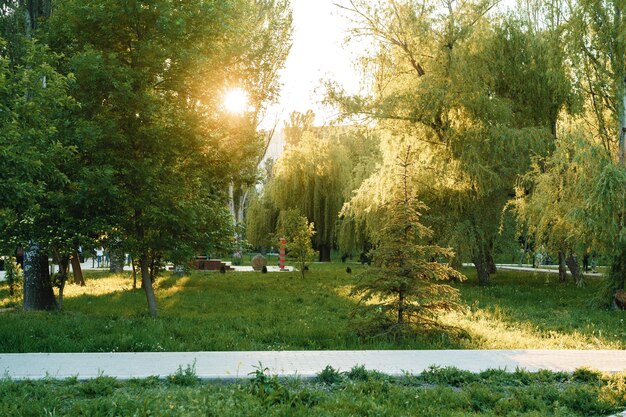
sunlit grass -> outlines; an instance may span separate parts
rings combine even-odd
[[[476,285],[472,270],[466,270],[470,280],[458,285],[467,313],[442,316],[442,323],[459,326],[470,338],[456,337],[444,332],[425,333],[398,341],[382,337],[363,339],[356,336],[350,317],[357,300],[348,295],[362,265],[351,264],[354,273],[348,275],[343,264],[314,264],[303,281],[297,273],[226,273],[196,272],[184,278],[166,274],[155,283],[160,318],[154,320],[148,317],[145,294],[142,289],[132,289],[131,274],[112,275],[102,272],[88,272],[86,287],[67,285],[63,312],[26,313],[21,311],[19,300],[10,300],[5,284],[0,285],[0,306],[15,305],[17,310],[0,315],[0,352],[57,351],[150,351],[349,349],[516,349],[529,348],[578,349],[626,349],[626,330],[623,312],[598,309],[588,302],[599,286],[591,280],[586,288],[559,284],[556,277],[513,272],[499,272],[488,289]]]

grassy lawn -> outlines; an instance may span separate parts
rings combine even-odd
[[[478,287],[472,270],[466,270],[469,280],[459,285],[467,313],[443,316],[442,321],[462,327],[470,336],[461,338],[442,333],[423,334],[399,342],[383,339],[359,339],[350,328],[350,314],[355,302],[346,295],[362,265],[351,264],[353,275],[345,273],[345,264],[314,264],[304,281],[295,273],[219,273],[197,272],[187,277],[163,276],[156,282],[160,317],[156,320],[149,319],[143,290],[131,290],[131,277],[98,272],[87,273],[87,287],[67,286],[64,312],[42,313],[26,313],[19,310],[0,314],[0,352],[160,351],[338,349],[514,349],[523,348],[626,349],[625,312],[602,310],[591,306],[588,300],[596,293],[598,282],[590,281],[586,288],[577,288],[570,283],[561,286],[556,275],[509,272],[498,272],[489,288]],[[0,309],[16,303],[8,297],[7,284],[0,284]]]
[[[13,416],[257,416],[419,416],[427,417],[470,416],[522,416],[547,417],[606,416],[626,407],[626,375],[601,375],[584,369],[576,371],[573,375],[545,372],[538,373],[490,371],[473,374],[449,368],[426,371],[420,375],[392,378],[356,367],[346,373],[340,374],[328,368],[311,381],[291,379],[279,380],[259,372],[253,380],[230,383],[210,383],[198,381],[191,370],[182,370],[165,379],[150,378],[123,382],[105,376],[82,382],[75,379],[15,382],[0,379],[0,415]]]

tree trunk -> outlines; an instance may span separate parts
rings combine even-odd
[[[489,285],[489,267],[488,263],[484,254],[477,254],[472,259],[476,269],[479,283],[481,286],[485,286]]]
[[[64,290],[67,279],[69,273],[70,255],[60,255],[58,251],[56,251],[59,264],[59,274],[58,272],[59,280],[59,289],[58,306],[58,310],[62,310],[63,304]]]
[[[453,268],[458,271],[460,271],[462,267],[462,256],[459,250],[455,250],[455,254],[453,258],[451,260],[449,266]]]
[[[490,245],[489,252],[486,253],[486,259],[489,273],[494,275],[497,271],[496,265],[494,260],[492,251],[493,251],[492,245]]]
[[[398,324],[402,324],[403,323],[404,315],[404,295],[402,291],[400,291],[398,295],[398,311],[397,320]]]
[[[560,283],[564,283],[566,282],[567,274],[567,270],[565,260],[565,255],[563,251],[559,250],[558,254],[559,270],[559,281]]]
[[[137,268],[135,258],[132,258],[131,256],[132,275],[133,279],[133,289],[136,289],[137,287]]]
[[[120,251],[115,250],[110,252],[110,265],[109,272],[114,273],[122,273],[123,271],[125,260],[125,254]]]
[[[157,309],[156,300],[153,287],[149,269],[149,258],[148,254],[144,252],[141,256],[140,260],[141,268],[142,282],[142,286],[145,292],[150,313],[153,318],[157,318]]]
[[[331,245],[329,244],[320,244],[319,249],[319,261],[322,262],[330,262],[331,260]]]
[[[579,287],[583,284],[583,276],[581,272],[579,267],[578,262],[574,254],[570,252],[565,261],[571,273],[574,280]]]
[[[38,244],[34,242],[30,242],[29,246],[24,250],[24,268],[23,275],[24,283],[23,287],[24,299],[24,311],[54,310],[57,306],[49,274],[48,256],[40,251]]]
[[[82,271],[79,254],[75,249],[71,258],[71,263],[74,279],[74,283],[81,286],[85,286],[86,285]]]

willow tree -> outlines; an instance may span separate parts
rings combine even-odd
[[[626,30],[622,2],[580,1],[569,4],[567,21],[561,21],[561,53],[567,56],[571,65],[572,81],[577,84],[583,106],[579,116],[568,120],[569,129],[562,129],[563,135],[556,142],[556,151],[546,159],[539,161],[530,178],[534,185],[525,191],[532,191],[524,199],[525,214],[530,215],[537,231],[552,241],[560,235],[567,247],[585,250],[590,247],[608,255],[611,265],[605,301],[610,300],[616,291],[624,288],[626,277],[626,249],[624,233],[626,174],[624,154],[625,63],[626,46],[623,35]]]
[[[529,235],[542,244],[552,253],[558,253],[559,271],[559,282],[565,282],[567,275],[566,265],[569,267],[575,282],[581,287],[584,283],[582,274],[578,267],[575,254],[585,250],[594,243],[584,223],[573,214],[588,196],[581,194],[580,177],[590,175],[590,164],[579,156],[580,150],[585,141],[579,132],[561,132],[553,153],[546,158],[535,160],[530,171],[521,178],[514,204],[517,216],[526,226]]]
[[[329,261],[335,237],[335,228],[339,212],[350,190],[346,187],[350,182],[350,165],[346,149],[337,138],[331,134],[315,133],[309,131],[304,133],[298,144],[287,148],[277,161],[274,170],[274,176],[267,190],[276,207],[282,210],[296,209],[316,225],[316,233],[313,239],[314,245],[319,252],[319,261]]]
[[[624,290],[626,283],[626,216],[624,191],[626,187],[626,31],[625,3],[620,0],[581,0],[573,4],[571,22],[568,28],[570,35],[566,46],[575,64],[574,68],[585,96],[586,111],[585,120],[587,129],[593,136],[593,142],[600,143],[604,151],[596,156],[595,168],[586,179],[590,184],[588,197],[593,196],[594,201],[587,201],[584,207],[588,210],[585,221],[592,225],[593,234],[604,242],[605,251],[612,261],[609,276],[610,291]]]
[[[495,3],[445,1],[441,10],[435,2],[400,1],[390,0],[375,3],[354,0],[344,7],[355,22],[354,34],[371,36],[378,46],[377,53],[365,58],[365,69],[371,88],[371,95],[363,97],[348,96],[336,89],[330,89],[330,99],[341,105],[345,113],[369,117],[375,121],[378,128],[389,133],[380,168],[374,175],[372,186],[380,188],[389,172],[390,161],[396,157],[397,139],[411,144],[419,156],[414,180],[419,186],[419,197],[432,209],[424,220],[426,224],[438,224],[433,241],[454,245],[474,262],[481,285],[486,285],[494,268],[492,252],[498,229],[498,215],[512,194],[517,175],[529,168],[531,155],[546,153],[550,137],[549,127],[534,120],[520,119],[513,103],[518,107],[529,106],[541,97],[532,91],[525,92],[521,86],[528,84],[527,75],[538,77],[545,68],[538,68],[532,59],[524,63],[525,72],[519,71],[508,78],[510,84],[503,84],[501,78],[501,54],[495,53],[493,26],[486,15]],[[520,92],[531,95],[525,101],[521,101]],[[532,85],[542,85],[538,79]]]

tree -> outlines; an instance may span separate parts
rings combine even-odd
[[[283,236],[286,240],[286,249],[288,254],[296,259],[303,279],[307,267],[306,263],[316,254],[311,245],[311,238],[315,235],[314,224],[309,222],[305,216],[300,215],[297,210],[287,210],[281,212],[278,219],[278,226],[277,231],[279,236],[274,240],[278,241]]]
[[[539,66],[544,61],[530,60],[524,64],[524,70],[509,75],[510,84],[500,80],[503,55],[496,54],[494,28],[486,15],[495,3],[445,1],[443,9],[436,9],[434,3],[388,0],[372,5],[368,2],[354,0],[344,7],[354,19],[354,36],[371,36],[379,49],[363,59],[372,90],[368,96],[350,96],[331,86],[328,99],[338,104],[346,115],[356,115],[370,119],[384,134],[381,148],[382,160],[372,179],[357,195],[364,203],[369,197],[369,205],[380,204],[393,177],[393,162],[404,144],[410,144],[419,156],[416,162],[414,180],[418,186],[419,199],[432,208],[422,219],[436,231],[432,241],[452,246],[473,261],[481,284],[488,285],[490,273],[494,272],[493,247],[498,231],[500,212],[512,195],[517,176],[528,169],[532,155],[547,153],[550,140],[550,126],[541,118],[537,120],[519,116],[520,109],[529,110],[539,98],[548,95],[544,90],[527,92],[521,86],[529,84],[540,87],[545,68]],[[557,102],[550,114],[557,112],[561,104]]]
[[[310,221],[316,225],[316,233],[314,239],[314,247],[319,251],[320,261],[325,262],[330,261],[330,255],[335,239],[335,228],[339,211],[347,197],[351,183],[350,178],[350,164],[347,151],[340,138],[330,127],[328,132],[304,132],[298,143],[288,147],[276,163],[272,180],[268,185],[268,193],[275,206],[281,210],[296,209]]]
[[[97,226],[88,231],[89,237],[116,244],[119,250],[131,253],[139,262],[150,313],[156,317],[156,303],[152,283],[163,259],[178,262],[191,258],[197,251],[207,252],[227,248],[232,242],[232,221],[227,211],[228,185],[254,155],[238,155],[236,151],[248,147],[257,137],[234,134],[227,115],[221,110],[222,93],[237,80],[245,81],[256,106],[278,90],[275,74],[284,54],[269,42],[276,26],[263,23],[278,17],[272,15],[272,7],[286,8],[288,3],[269,1],[239,1],[200,3],[184,3],[162,0],[148,4],[140,1],[106,2],[64,0],[57,2],[46,30],[46,41],[65,58],[58,67],[75,74],[71,92],[81,105],[72,118],[77,158],[77,171],[85,174],[85,180],[75,182],[57,203],[76,219],[87,219]],[[282,20],[283,30],[290,31],[290,19]],[[79,203],[72,206],[68,197],[74,195]],[[95,206],[94,192],[104,200]],[[281,19],[289,12],[281,9]]]
[[[437,320],[439,313],[462,310],[457,289],[439,282],[454,279],[461,280],[465,278],[458,272],[439,261],[452,256],[451,250],[427,243],[433,232],[420,222],[420,212],[427,208],[417,199],[411,187],[411,169],[413,157],[410,146],[405,149],[403,157],[397,161],[396,180],[389,200],[380,207],[382,214],[380,227],[374,235],[373,266],[361,274],[359,283],[352,289],[351,294],[359,297],[360,308],[367,314],[374,312],[374,330],[394,334],[402,334],[408,329],[424,329],[442,327]]]
[[[591,226],[591,230],[604,248],[612,261],[607,284],[607,299],[611,299],[616,291],[626,287],[626,234],[624,226],[626,217],[623,191],[626,187],[626,42],[625,36],[626,24],[623,1],[618,0],[601,1],[596,0],[580,0],[571,6],[572,19],[568,27],[569,37],[566,46],[576,64],[574,70],[585,97],[585,125],[593,134],[593,142],[600,142],[604,152],[598,152],[596,145],[592,147],[595,160],[589,163],[595,168],[585,179],[587,195],[582,208],[589,209],[585,219],[580,219]],[[589,154],[581,148],[581,154]]]
[[[519,200],[523,215],[532,222],[538,236],[550,241],[553,248],[561,252],[587,251],[590,246],[608,255],[612,264],[604,301],[611,300],[616,290],[623,289],[626,278],[626,246],[624,242],[623,220],[625,216],[623,191],[626,187],[624,168],[624,97],[625,55],[623,6],[620,2],[580,1],[569,4],[566,11],[568,19],[558,19],[557,30],[561,35],[560,53],[568,57],[571,63],[572,83],[576,84],[582,106],[578,116],[566,120],[567,124],[555,144],[555,151],[548,158],[538,160],[533,171],[528,177],[531,185],[521,190],[524,198]],[[569,255],[567,264],[575,268],[571,272],[576,276],[577,263]],[[546,2],[548,12],[554,8],[552,2]]]
[[[47,205],[54,193],[64,188],[67,183],[67,171],[63,168],[64,162],[73,154],[73,146],[64,139],[65,116],[73,103],[67,92],[71,76],[65,77],[54,69],[59,58],[45,46],[36,41],[35,34],[50,12],[50,1],[8,1],[3,3],[0,19],[0,58],[1,62],[0,103],[3,109],[0,124],[3,155],[0,159],[0,168],[3,178],[3,195],[13,196],[0,202],[0,226],[3,251],[12,252],[16,246],[25,246],[24,281],[24,309],[29,310],[41,310],[54,309],[56,305],[48,271],[48,252],[51,247],[42,219],[47,212]]]

